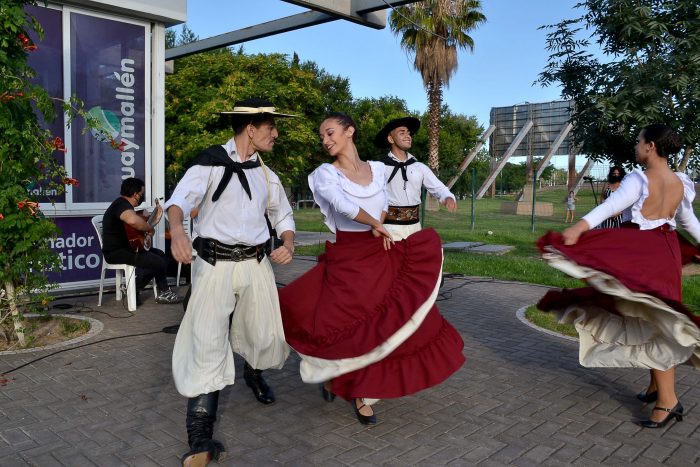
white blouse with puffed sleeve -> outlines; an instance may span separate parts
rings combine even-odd
[[[377,161],[369,161],[372,174],[372,181],[367,185],[361,185],[353,182],[343,175],[341,171],[331,164],[324,163],[308,176],[308,182],[315,201],[319,206],[324,218],[324,222],[332,232],[341,231],[357,232],[371,230],[370,226],[359,223],[353,220],[358,214],[361,208],[377,220],[381,219],[382,211],[386,211],[388,208],[384,176],[384,164]]]
[[[684,173],[676,172],[684,187],[684,196],[676,211],[674,218],[650,219],[645,218],[641,211],[645,201],[649,197],[648,178],[642,170],[635,170],[626,176],[622,181],[619,188],[612,193],[604,202],[582,218],[593,228],[603,221],[619,212],[622,212],[622,222],[630,221],[638,225],[641,230],[651,230],[664,224],[668,224],[675,229],[677,220],[680,224],[696,241],[700,243],[700,223],[694,213],[692,203],[696,195],[694,185],[691,179]]]

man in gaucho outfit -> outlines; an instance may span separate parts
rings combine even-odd
[[[435,175],[428,166],[420,162],[408,152],[412,145],[412,136],[420,129],[420,121],[413,117],[404,117],[391,120],[376,135],[373,142],[378,148],[390,148],[390,152],[382,160],[385,164],[385,172],[389,209],[383,224],[396,240],[402,240],[421,229],[419,215],[422,186],[452,212],[457,210],[456,198],[450,191]]]
[[[271,152],[278,135],[274,117],[292,117],[277,112],[272,103],[259,99],[249,99],[235,103],[233,111],[222,113],[231,123],[235,135],[226,143],[208,148],[195,157],[165,206],[169,216],[172,254],[177,261],[191,264],[193,246],[198,252],[192,267],[192,284],[191,295],[175,341],[172,360],[173,376],[178,392],[189,398],[186,422],[190,451],[182,457],[183,466],[206,466],[210,460],[222,460],[225,448],[212,437],[220,390],[233,383],[235,374],[233,352],[245,358],[244,379],[260,403],[269,404],[276,400],[261,374],[263,369],[282,367],[289,353],[283,330],[276,284],[270,260],[278,264],[287,264],[293,259],[295,226],[292,216],[292,210],[278,176],[262,163],[259,153]],[[284,244],[267,254],[265,248],[270,236],[266,213]],[[193,223],[195,242],[184,232],[182,222],[196,207],[199,212]]]

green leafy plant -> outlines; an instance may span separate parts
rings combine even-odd
[[[63,141],[42,127],[38,115],[49,121],[55,117],[57,105],[62,111],[69,125],[76,116],[86,120],[88,130],[92,128],[102,133],[113,148],[120,149],[120,144],[109,136],[95,119],[89,116],[77,98],[64,99],[50,96],[42,87],[32,83],[36,73],[28,64],[28,55],[39,48],[30,38],[30,29],[43,38],[43,31],[39,22],[25,11],[25,6],[37,4],[29,0],[4,0],[0,8],[0,236],[0,326],[11,327],[20,347],[24,347],[27,342],[22,314],[29,311],[42,312],[48,302],[48,291],[56,286],[48,282],[45,272],[57,270],[60,266],[60,257],[50,249],[48,240],[59,232],[54,222],[42,213],[38,196],[27,188],[38,186],[62,194],[67,185],[78,185],[78,181],[70,177],[55,155],[67,151]]]

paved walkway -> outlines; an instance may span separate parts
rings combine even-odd
[[[464,337],[467,364],[444,384],[410,397],[383,401],[377,407],[379,423],[372,427],[360,426],[347,402],[324,403],[316,386],[302,384],[298,375],[298,359],[292,356],[283,370],[265,372],[279,402],[269,407],[258,404],[239,376],[236,384],[222,391],[216,435],[230,450],[228,465],[357,466],[388,465],[524,466],[533,465],[685,465],[697,463],[700,452],[700,372],[681,367],[678,373],[678,392],[688,414],[684,421],[661,430],[643,430],[631,421],[648,413],[633,395],[646,386],[646,371],[585,369],[578,365],[576,343],[535,331],[516,319],[516,310],[535,301],[546,291],[542,287],[477,278],[446,278],[438,306]],[[164,327],[178,324],[183,312],[180,306],[155,304],[152,297],[132,316],[108,294],[103,307],[96,309],[97,296],[60,299],[75,306],[67,312],[80,312],[104,322],[104,330],[78,348],[0,356],[0,371],[10,380],[0,387],[0,466],[179,466],[179,456],[186,451],[185,398],[178,395],[171,380],[170,359],[175,335],[160,332]],[[297,258],[291,265],[278,268],[278,281],[285,284],[315,264],[311,258]]]

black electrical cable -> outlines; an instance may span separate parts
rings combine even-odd
[[[106,315],[111,318],[116,319],[121,319],[130,318],[136,315],[132,312],[125,310],[128,314],[124,316],[114,315],[110,314],[110,313],[95,309],[91,307],[86,305],[82,302],[77,302],[74,304],[64,303],[60,303],[52,305],[53,309],[61,310],[65,310],[72,309],[70,313],[98,313]]]
[[[120,336],[116,336],[72,347],[59,350],[37,358],[6,371],[0,373],[0,376],[4,376],[16,371],[27,366],[52,356],[65,352],[101,343],[114,340],[126,338],[150,335],[162,333],[171,334],[167,331],[173,326],[167,326],[159,331],[155,331],[143,333],[131,334]]]
[[[11,369],[0,374],[2,376],[9,374],[31,364],[60,353],[93,345],[108,341],[120,339],[161,333],[170,334],[175,334],[180,324],[167,326],[158,331],[117,336],[96,341],[69,348],[59,350],[35,359],[17,367]],[[468,285],[483,283],[508,284],[518,284],[518,282],[498,280],[492,278],[480,279],[473,279],[461,274],[447,273],[442,276],[452,280],[463,280],[462,284],[440,292],[439,297],[436,301],[450,300],[452,297],[452,291],[462,288]],[[104,313],[111,317],[116,319],[129,317],[134,315],[132,312],[130,316],[113,316],[104,312],[94,310],[82,304],[83,308],[96,313]],[[554,287],[545,285],[520,283],[524,285],[541,287],[550,289]],[[58,304],[53,307],[61,310],[66,308],[63,306],[56,306],[66,304]],[[315,259],[298,258],[297,259],[317,262]],[[280,287],[285,287],[285,283],[275,282]]]

